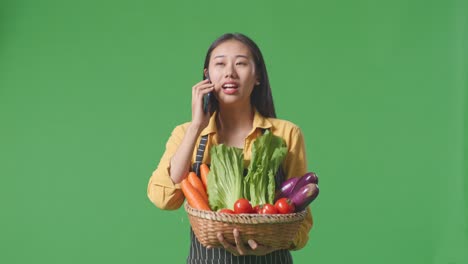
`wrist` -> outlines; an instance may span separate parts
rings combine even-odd
[[[188,126],[187,131],[188,132],[192,134],[196,134],[198,136],[201,132],[203,129],[204,128],[200,125],[196,123],[193,123],[193,122]]]

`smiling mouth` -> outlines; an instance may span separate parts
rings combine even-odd
[[[221,87],[224,89],[237,89],[238,87],[238,85],[236,84],[225,84]]]
[[[233,95],[238,93],[238,89],[239,85],[236,83],[226,83],[222,85],[222,90],[224,94],[229,95]]]

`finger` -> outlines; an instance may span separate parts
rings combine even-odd
[[[210,90],[214,89],[214,84],[205,84],[207,85],[202,85],[195,88],[195,92],[201,92],[203,91]]]
[[[201,81],[192,86],[192,90],[196,90],[198,86],[199,87],[205,85],[211,85],[213,84],[208,81],[210,80],[205,80]]]
[[[222,246],[227,250],[236,255],[237,254],[234,247],[224,239],[224,237],[221,232],[218,232],[217,235],[217,237]]]
[[[196,97],[194,97],[194,101],[195,100],[198,102],[203,102],[201,101],[204,96],[209,93],[215,90],[213,89],[215,88],[208,88],[203,90],[198,90],[196,93]]]
[[[203,80],[195,84],[194,86],[196,86],[207,83],[210,83],[210,80],[206,79]]]
[[[201,98],[205,95],[213,91],[214,90],[214,86],[210,84],[209,85],[201,87],[194,88],[194,89],[192,92],[192,105],[197,104],[200,102],[201,102]]]
[[[211,85],[213,84],[209,83],[209,81],[205,79],[205,80],[202,81],[197,83],[196,84],[192,86],[192,97],[194,97],[194,96],[201,85]]]
[[[260,244],[253,240],[249,240],[248,243],[249,245],[252,249],[252,254],[255,255],[259,254],[260,255],[264,255],[270,253],[274,251],[274,248]]]
[[[214,85],[210,85],[212,86],[204,87],[202,87],[196,91],[199,93],[204,94],[210,92],[214,90]]]
[[[241,256],[246,254],[246,250],[242,242],[239,231],[236,229],[234,229],[233,232],[234,237],[237,250]]]
[[[251,249],[256,250],[258,246],[258,245],[254,240],[250,239],[249,241],[248,239],[248,243],[251,248]]]
[[[198,87],[194,90],[193,90],[192,94],[192,98],[199,98],[208,93],[213,91],[214,89],[214,85],[211,85],[211,84],[207,86]]]

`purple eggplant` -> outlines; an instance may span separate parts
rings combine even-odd
[[[304,182],[309,183],[313,183],[318,184],[318,176],[313,172],[309,172],[307,173],[303,176],[302,177]]]
[[[277,192],[275,198],[275,200],[277,200],[284,197],[288,197],[292,192],[296,185],[300,179],[300,177],[293,177],[282,183],[281,187]]]
[[[296,207],[296,211],[298,212],[303,210],[317,197],[319,193],[319,189],[317,184],[313,183],[310,183],[302,187],[297,191],[293,193],[293,194],[290,198]]]
[[[313,183],[318,184],[318,178],[316,174],[312,172],[309,172],[300,177],[298,182],[297,183],[294,187],[292,191],[289,193],[287,197],[290,198],[291,198],[291,196],[304,186],[310,183]]]

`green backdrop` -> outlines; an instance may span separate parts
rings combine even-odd
[[[224,32],[242,32],[253,38],[262,49],[268,68],[278,116],[298,124],[305,134],[309,168],[320,176],[321,194],[312,205],[315,221],[307,247],[292,254],[297,263],[418,263],[457,264],[468,263],[468,218],[467,143],[468,3],[462,0],[430,1],[417,0],[375,1],[184,1],[65,1],[2,0],[0,4],[0,229],[0,263],[184,263],[189,245],[189,224],[184,210],[162,211],[152,205],[146,195],[147,182],[158,162],[173,127],[190,119],[191,86],[200,80],[205,52],[212,41]]]

